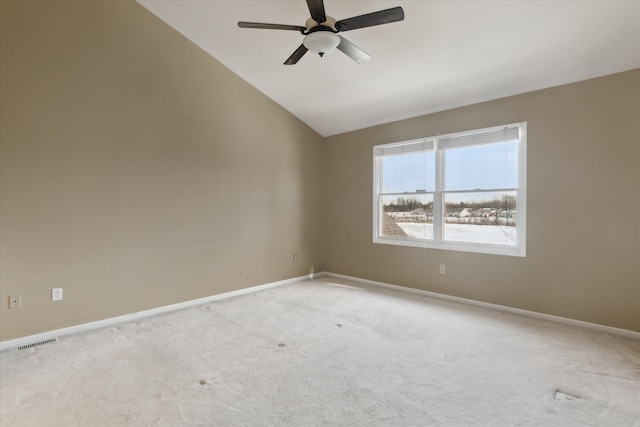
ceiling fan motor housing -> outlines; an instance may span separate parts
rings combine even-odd
[[[307,28],[307,32],[320,31],[327,29],[322,28],[316,29],[314,28],[321,27],[326,27],[331,31],[336,32],[335,26],[336,20],[332,17],[326,15],[326,20],[322,22],[318,22],[311,18],[307,19],[305,23],[305,27]]]

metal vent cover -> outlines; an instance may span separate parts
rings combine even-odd
[[[52,338],[50,339],[49,339],[32,343],[23,345],[16,348],[16,351],[19,351],[27,349],[46,344],[54,343],[60,340],[57,338]]]

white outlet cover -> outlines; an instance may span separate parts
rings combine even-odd
[[[52,293],[51,295],[52,301],[59,301],[63,299],[63,289],[61,288],[54,288],[52,289]]]
[[[19,294],[17,295],[13,295],[9,297],[9,307],[10,309],[15,308],[21,308],[21,295]]]

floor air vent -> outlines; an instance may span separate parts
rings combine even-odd
[[[17,347],[16,350],[19,351],[31,348],[42,345],[47,344],[53,343],[58,341],[58,338],[51,338],[53,339],[49,339],[37,342],[24,345]]]

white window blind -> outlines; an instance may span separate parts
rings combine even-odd
[[[379,146],[375,147],[374,156],[387,156],[411,153],[413,152],[428,151],[433,150],[434,146],[434,139],[423,139],[400,144],[394,144]]]
[[[503,142],[513,141],[519,139],[519,127],[505,127],[505,128],[478,133],[457,135],[442,137],[438,139],[439,148],[448,149],[489,144]]]

